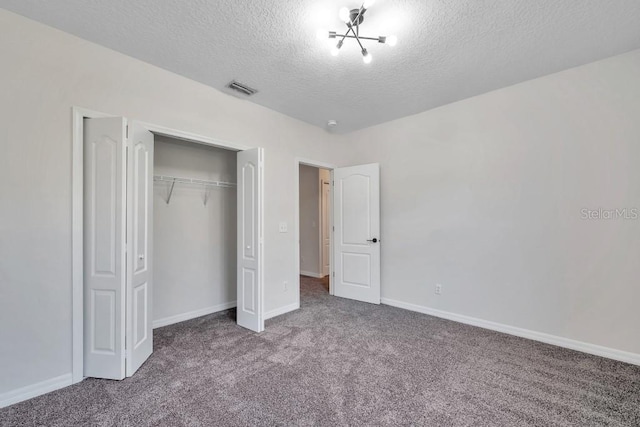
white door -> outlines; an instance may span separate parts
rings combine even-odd
[[[237,153],[237,224],[238,228],[237,237],[237,261],[238,265],[237,278],[237,321],[238,325],[257,332],[262,332],[264,328],[262,299],[263,270],[263,148],[255,148]]]
[[[321,224],[322,231],[321,235],[322,249],[322,265],[322,275],[326,276],[330,274],[330,235],[331,237],[330,224],[330,189],[331,187],[329,181],[322,181],[322,199]]]
[[[380,229],[379,164],[364,165],[334,169],[334,263],[335,269],[334,292],[335,296],[347,298],[376,304],[380,304]]]
[[[125,120],[121,118],[102,118],[98,119],[85,119],[84,125],[84,376],[122,380],[125,376],[125,312],[126,254],[125,250],[126,210],[126,149]]]
[[[153,165],[154,135],[135,122],[131,122],[128,129],[127,182],[127,283],[126,374],[131,377],[153,352],[152,314],[152,241],[153,225],[152,221],[153,193]]]

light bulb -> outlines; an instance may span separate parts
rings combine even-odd
[[[386,42],[384,42],[390,46],[395,46],[397,43],[397,36],[393,35],[386,37]]]
[[[350,15],[350,10],[346,7],[344,7],[339,10],[339,17],[342,21],[346,23],[350,23],[351,20]]]
[[[340,53],[340,49],[336,46],[334,46],[331,50],[331,52],[332,56],[336,56]]]
[[[375,0],[365,0],[363,4],[363,7],[366,9],[370,8],[375,2]]]
[[[323,29],[318,29],[316,33],[316,38],[319,40],[324,40],[328,38],[329,37],[329,33],[327,30]]]
[[[372,59],[372,55],[365,49],[364,48],[362,52],[363,56],[363,61],[366,65],[367,64],[371,63]]]

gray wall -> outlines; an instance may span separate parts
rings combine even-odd
[[[640,354],[640,280],[640,219],[582,220],[582,209],[640,209],[640,50],[537,79],[351,134],[355,148],[353,162],[381,162],[382,297],[589,343]],[[443,286],[442,295],[433,293],[437,282]]]
[[[205,192],[202,186],[176,184],[169,204],[166,203],[170,183],[156,182],[154,186],[154,263],[153,318],[157,320],[190,312],[210,308],[236,300],[236,188],[210,188],[204,205]],[[155,137],[154,174],[218,181],[236,182],[236,152],[160,137]]]

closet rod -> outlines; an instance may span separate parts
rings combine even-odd
[[[176,183],[201,185],[205,187],[216,187],[231,188],[236,187],[236,183],[220,181],[210,181],[190,178],[178,177],[162,175],[154,175],[154,181],[163,182],[170,182],[171,184],[167,198],[165,203],[169,204],[171,199],[172,194]],[[206,193],[205,194],[204,204],[206,205],[207,200]]]

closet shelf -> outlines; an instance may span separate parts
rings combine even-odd
[[[220,181],[212,181],[189,178],[169,176],[163,175],[154,175],[154,181],[159,182],[167,182],[171,184],[167,198],[166,203],[169,204],[173,191],[174,187],[176,183],[183,184],[200,185],[206,188],[207,187],[235,188],[237,185],[236,183]],[[206,193],[205,195],[204,202],[206,206]]]
[[[196,179],[179,177],[160,175],[154,175],[154,181],[159,181],[176,183],[189,184],[201,185],[206,186],[229,187],[236,187],[236,183],[219,181],[211,181]]]

